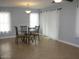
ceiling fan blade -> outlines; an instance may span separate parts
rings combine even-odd
[[[65,1],[73,2],[73,0],[67,0]]]

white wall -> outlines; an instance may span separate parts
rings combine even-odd
[[[75,41],[76,43],[75,36],[75,29],[76,15],[76,8],[74,4],[71,5],[73,6],[70,5],[66,7],[63,7],[63,8],[60,13],[62,13],[60,15],[60,19],[59,24],[60,22],[59,31],[59,40],[66,41],[66,42],[75,43],[76,45]]]
[[[59,12],[56,10],[52,11],[47,11],[43,13],[41,13],[41,17],[42,27],[43,32],[42,30],[43,34],[44,35],[49,36],[49,37],[54,39],[58,39],[58,25],[59,21],[58,23],[59,19]]]
[[[75,32],[75,39],[77,44],[79,44],[79,1],[77,2],[78,4],[76,12],[76,22],[75,29],[76,27]]]
[[[76,16],[76,37],[79,37],[79,0],[78,2],[78,7],[76,13],[77,11]]]

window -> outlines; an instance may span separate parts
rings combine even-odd
[[[39,25],[39,14],[37,13],[31,13],[30,16],[30,27],[34,27]]]
[[[8,12],[0,12],[0,32],[9,32],[10,30],[10,13]]]

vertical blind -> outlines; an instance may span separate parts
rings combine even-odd
[[[8,12],[0,12],[0,32],[9,32],[10,30],[10,13]]]
[[[39,14],[37,13],[31,13],[30,16],[30,27],[34,27],[39,25]]]

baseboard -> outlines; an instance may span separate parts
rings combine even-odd
[[[16,37],[17,36],[14,35],[10,36],[0,37],[0,39],[12,38]]]
[[[69,45],[79,48],[79,45],[72,43],[66,41],[60,40],[55,40],[58,41]]]

